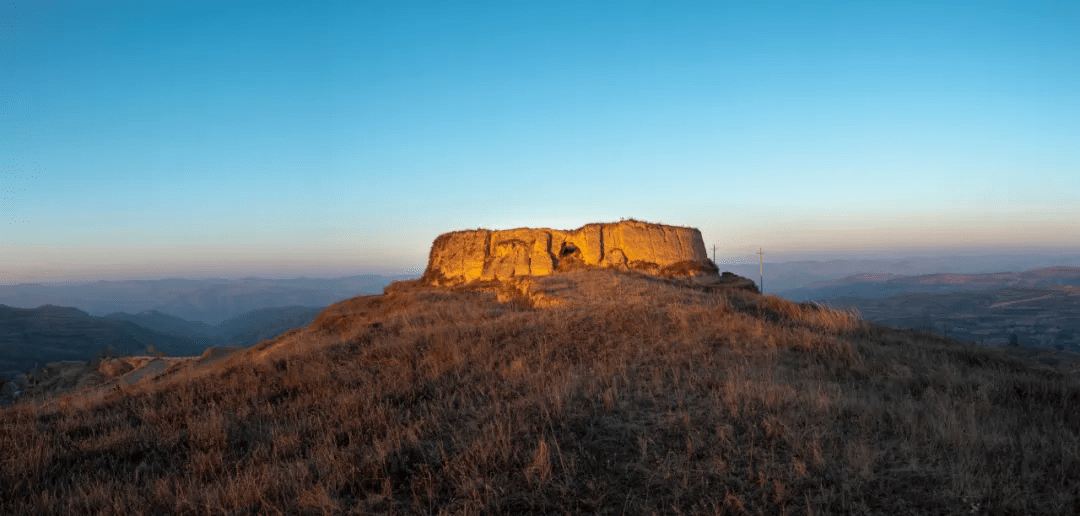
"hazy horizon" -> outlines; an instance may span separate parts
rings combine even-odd
[[[971,274],[998,272],[1018,272],[1055,266],[1080,267],[1080,249],[1071,252],[1055,253],[911,254],[896,256],[877,254],[858,254],[846,256],[780,255],[781,260],[763,260],[766,276],[777,271],[773,267],[783,267],[786,276],[802,267],[810,277],[812,265],[834,265],[832,269],[840,271],[828,276],[838,278],[861,273],[891,272],[910,275],[944,273]],[[384,271],[337,269],[305,269],[297,271],[274,269],[231,271],[220,269],[215,272],[207,267],[201,269],[173,271],[167,274],[139,274],[138,270],[117,268],[112,275],[103,274],[95,275],[80,271],[70,272],[56,271],[49,277],[26,278],[0,277],[0,286],[37,284],[48,285],[69,285],[101,282],[174,280],[193,281],[221,280],[228,281],[246,280],[333,279],[358,276],[398,277],[404,279],[420,277],[425,267]],[[737,257],[717,256],[716,262],[721,271],[733,271],[757,282],[758,258],[756,254]],[[878,266],[886,266],[889,270],[879,270]]]
[[[164,277],[336,277],[360,274],[420,274],[433,238],[447,231],[476,228],[548,227],[566,229],[627,218],[699,228],[719,263],[754,260],[760,247],[766,263],[946,256],[1033,255],[1080,257],[1080,31],[1080,5],[1059,2],[914,4],[903,2],[845,3],[737,2],[352,3],[181,3],[38,1],[0,5],[0,80],[3,163],[0,178],[0,284]]]

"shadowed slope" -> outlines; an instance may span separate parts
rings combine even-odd
[[[171,355],[181,355],[201,352],[206,347],[189,338],[157,332],[121,319],[94,317],[76,308],[47,305],[32,309],[13,308],[0,304],[0,370],[28,370],[51,362],[67,360],[86,360],[109,348],[123,354],[144,353],[149,344]]]
[[[261,513],[605,513],[870,513],[889,514],[987,512],[1060,514],[1076,507],[1080,460],[1079,384],[1074,377],[952,342],[865,324],[852,314],[738,290],[706,290],[652,278],[598,269],[511,283],[428,289],[415,283],[394,285],[382,296],[358,297],[329,306],[309,327],[254,346],[204,368],[179,370],[162,380],[0,410],[0,513],[140,512]]]

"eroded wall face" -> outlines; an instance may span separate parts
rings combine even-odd
[[[554,271],[555,261],[551,251],[551,231],[542,229],[521,228],[517,229],[490,232],[490,246],[488,255],[481,257],[485,266],[480,278],[486,280],[501,280],[516,276],[550,274]]]
[[[434,284],[456,284],[482,280],[503,280],[518,276],[547,275],[571,265],[598,266],[647,270],[653,272],[680,263],[704,263],[708,259],[700,232],[694,228],[671,226],[632,221],[607,224],[589,224],[573,231],[525,228],[496,231],[484,230],[460,231],[440,235],[433,244],[425,277]]]

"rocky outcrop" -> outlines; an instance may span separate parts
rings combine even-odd
[[[717,275],[718,269],[708,258],[700,231],[694,228],[654,224],[633,220],[619,222],[589,224],[575,230],[563,230],[524,228],[494,231],[483,229],[451,232],[439,236],[433,243],[423,280],[434,285],[456,285],[475,281],[502,280],[523,276],[540,276],[583,267],[607,267],[667,276]]]

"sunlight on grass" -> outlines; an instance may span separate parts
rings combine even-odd
[[[700,290],[643,276],[585,270],[529,283],[528,294],[499,301],[498,284],[439,290],[412,284],[389,289],[389,295],[360,297],[329,306],[310,327],[245,350],[204,369],[183,369],[163,380],[0,409],[0,513],[263,513],[501,513],[516,512],[623,513],[960,513],[972,510],[1057,515],[1075,508],[1080,470],[1080,385],[1075,378],[1030,368],[1014,360],[949,341],[867,324],[854,312],[746,292]]]

